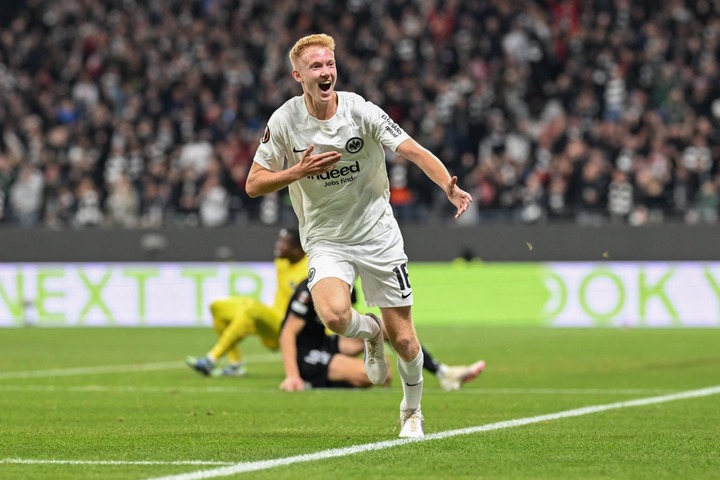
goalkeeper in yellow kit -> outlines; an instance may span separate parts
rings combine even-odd
[[[218,335],[218,340],[205,356],[200,358],[188,357],[185,362],[197,372],[206,376],[243,376],[246,372],[241,351],[237,345],[249,335],[258,335],[263,345],[272,350],[279,349],[279,337],[282,323],[287,307],[295,289],[308,276],[308,259],[302,248],[298,231],[284,228],[280,230],[274,249],[277,282],[275,298],[272,306],[268,306],[251,297],[230,297],[213,301],[210,306],[214,328]],[[222,369],[216,368],[217,362],[227,354],[228,364]]]

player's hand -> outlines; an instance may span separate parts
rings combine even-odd
[[[297,391],[302,391],[304,388],[304,381],[299,377],[286,377],[280,385],[279,388],[284,391],[290,392]]]
[[[314,150],[314,145],[310,145],[304,153],[299,165],[299,167],[303,173],[303,176],[313,176],[320,175],[334,169],[336,164],[341,160],[342,156],[339,152],[333,151],[321,153],[316,155],[311,155]]]
[[[472,198],[470,194],[461,189],[457,185],[457,176],[453,176],[446,187],[446,191],[448,198],[451,202],[451,203],[457,207],[457,212],[454,218],[457,219],[469,208]]]

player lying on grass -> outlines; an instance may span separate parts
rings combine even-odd
[[[197,372],[206,376],[243,376],[246,372],[241,350],[238,345],[242,340],[251,335],[258,335],[263,345],[272,350],[277,350],[279,346],[278,340],[281,326],[289,301],[297,285],[308,276],[308,259],[301,245],[298,230],[282,228],[274,245],[275,265],[277,280],[275,297],[272,306],[268,306],[253,298],[238,296],[213,301],[210,306],[214,327],[219,339],[204,357],[186,357],[186,363]],[[218,361],[227,355],[229,363],[223,368],[216,367]]]
[[[373,385],[365,371],[363,359],[357,357],[364,349],[364,341],[360,339],[327,334],[325,326],[317,316],[306,279],[297,287],[288,307],[280,336],[280,344],[286,376],[280,385],[281,390],[296,391],[312,388],[367,388]],[[447,391],[458,390],[462,384],[474,379],[485,369],[485,362],[481,360],[469,366],[449,366],[436,361],[430,353],[421,345],[424,356],[423,368],[436,375],[442,388]],[[392,379],[389,373],[385,385],[389,385]],[[353,304],[355,301],[355,294],[353,290]]]

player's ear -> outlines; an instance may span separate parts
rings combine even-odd
[[[292,75],[293,77],[296,81],[301,83],[302,81],[302,77],[299,71],[294,69],[293,68]]]

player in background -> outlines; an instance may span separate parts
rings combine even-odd
[[[301,245],[298,230],[282,228],[274,245],[275,265],[277,277],[276,293],[273,304],[268,306],[251,297],[234,296],[213,301],[210,305],[214,328],[219,339],[204,357],[186,357],[186,363],[197,372],[206,376],[243,376],[246,372],[241,351],[238,344],[249,335],[258,335],[263,345],[272,350],[279,349],[279,335],[286,308],[295,288],[307,277],[308,267],[308,259]],[[217,362],[227,354],[228,363],[223,369],[215,368]]]
[[[424,419],[421,411],[423,354],[411,318],[412,293],[402,235],[389,202],[389,190],[384,147],[389,148],[416,165],[445,192],[449,200],[457,209],[456,218],[466,211],[472,200],[471,196],[457,186],[457,180],[436,156],[416,142],[380,108],[355,93],[335,91],[337,76],[334,39],[326,34],[314,34],[299,39],[289,52],[293,77],[302,87],[303,94],[289,100],[274,112],[268,122],[246,181],[246,192],[253,198],[288,187],[292,204],[298,218],[302,244],[309,257],[309,286],[319,317],[330,330],[346,337],[363,339],[365,343],[365,369],[372,384],[383,385],[388,374],[384,350],[383,321],[390,341],[398,357],[398,369],[404,389],[400,404],[401,437],[423,437]],[[380,308],[382,320],[371,314],[361,314],[351,307],[350,291],[359,274],[366,303]]]
[[[364,342],[359,339],[326,334],[326,328],[317,315],[306,280],[298,286],[290,301],[280,335],[280,345],[286,377],[280,385],[280,389],[287,391],[299,391],[311,388],[367,388],[373,385],[365,372],[363,362],[357,355],[364,350]],[[481,360],[469,366],[449,366],[435,360],[428,350],[421,345],[424,359],[423,367],[437,377],[442,388],[447,391],[460,389],[461,385],[476,378],[485,369],[485,361]],[[391,380],[390,371],[384,385],[389,385]],[[355,303],[356,295],[353,289],[351,302]]]

